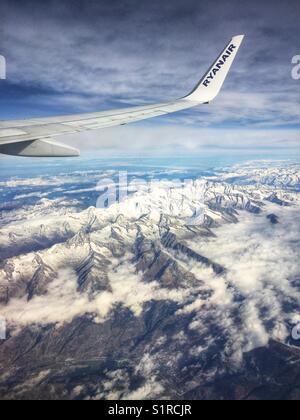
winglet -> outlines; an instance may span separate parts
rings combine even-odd
[[[244,35],[240,35],[233,37],[229,43],[205,75],[191,93],[184,98],[188,100],[200,103],[206,103],[211,101],[217,96],[221,89],[228,73],[231,67],[244,38]]]

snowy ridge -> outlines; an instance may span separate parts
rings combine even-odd
[[[259,184],[278,188],[300,190],[300,170],[299,165],[294,164],[285,165],[281,162],[277,162],[277,166],[274,166],[274,162],[262,161],[259,167],[257,162],[251,162],[246,165],[238,165],[233,168],[220,177],[226,182],[231,182],[239,184]]]

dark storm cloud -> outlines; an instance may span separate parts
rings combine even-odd
[[[8,60],[8,80],[3,88],[1,102],[6,108],[0,112],[20,114],[20,110],[29,105],[30,112],[38,113],[68,112],[99,109],[119,103],[142,103],[176,98],[190,91],[230,37],[245,32],[247,37],[222,94],[212,106],[181,113],[180,124],[191,124],[200,123],[208,127],[215,126],[269,127],[280,126],[294,127],[300,125],[299,99],[300,95],[300,84],[291,78],[291,57],[299,52],[299,29],[300,3],[295,1],[280,2],[276,0],[243,2],[229,1],[174,0],[170,1],[77,1],[18,2],[2,0],[2,49]],[[158,121],[178,121],[178,116],[170,116]]]

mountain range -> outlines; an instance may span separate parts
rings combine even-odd
[[[153,185],[149,191],[138,191],[108,208],[89,207],[83,211],[74,211],[72,207],[58,213],[37,205],[27,218],[5,224],[0,232],[0,314],[7,322],[7,339],[0,342],[0,396],[4,399],[46,398],[77,399],[300,399],[300,350],[291,337],[291,329],[300,322],[299,296],[300,274],[298,263],[300,236],[300,171],[298,167],[250,163],[246,166],[231,168],[178,185],[165,181]]]

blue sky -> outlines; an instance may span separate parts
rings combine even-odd
[[[232,71],[220,96],[211,105],[136,124],[130,127],[105,130],[69,140],[74,144],[109,150],[134,149],[151,149],[157,138],[162,139],[166,150],[178,147],[191,151],[207,147],[222,147],[230,149],[238,143],[246,148],[298,148],[300,141],[300,82],[291,78],[291,58],[300,52],[300,1],[241,1],[166,0],[162,1],[110,0],[87,1],[69,0],[37,2],[25,0],[21,2],[1,0],[1,34],[0,53],[7,58],[7,81],[0,81],[0,119],[8,119],[91,111],[175,99],[190,91],[232,35],[246,33],[246,39]]]

